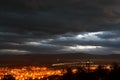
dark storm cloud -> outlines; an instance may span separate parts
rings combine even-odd
[[[65,52],[65,50],[75,49],[75,50],[79,49],[84,51],[84,47],[86,47],[86,51],[89,50],[93,51],[91,52],[97,53],[97,51],[101,51],[104,53],[109,52],[117,53],[119,52],[120,44],[120,14],[119,7],[120,1],[118,0],[1,0],[0,3],[0,52],[5,52],[5,50],[12,53],[16,52],[23,53],[29,51],[27,52],[34,53],[47,53],[49,52],[54,53]],[[103,49],[105,52],[102,51]]]
[[[113,10],[114,9],[115,9],[113,4],[111,3],[118,4],[117,1],[109,0],[111,1],[91,0],[92,1],[84,0],[68,0],[70,1],[62,0],[50,0],[52,1],[44,0],[34,0],[34,3],[33,0],[29,1],[25,0],[18,1],[20,0],[13,0],[11,1],[1,1],[1,4],[5,4],[0,6],[4,6],[8,7],[7,9],[3,7],[1,7],[1,11],[0,15],[1,19],[1,25],[5,25],[12,28],[17,27],[17,30],[20,31],[27,31],[36,32],[36,31],[54,34],[59,33],[59,34],[68,32],[71,31],[69,32],[89,31],[94,31],[98,30],[108,29],[108,27],[103,26],[105,25],[109,25],[109,29],[110,28],[114,27],[110,25],[110,24],[115,21],[115,23],[117,18],[118,20],[118,16],[113,16],[116,15]],[[35,5],[39,5],[37,10],[33,10]],[[111,21],[111,17],[113,21],[112,22],[108,24],[105,22],[108,21],[109,23],[109,18]],[[30,7],[34,7],[31,9],[26,8],[26,6]],[[110,15],[110,13],[112,13],[115,15]],[[109,9],[109,5],[111,5],[111,6]],[[119,28],[117,25],[116,28]],[[30,4],[29,6],[27,5]],[[107,17],[107,21],[106,19]],[[16,8],[18,9],[15,9]]]

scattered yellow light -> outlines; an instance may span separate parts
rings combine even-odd
[[[77,73],[78,70],[76,69],[72,69],[72,73],[74,74]]]
[[[8,69],[10,68],[5,69],[7,68],[0,68],[0,79],[2,79],[4,75],[7,75],[8,73],[13,75],[14,76],[16,80],[25,80],[30,78],[35,79],[35,78],[39,79],[53,75],[62,75],[62,73],[63,75],[62,70],[49,69],[50,68],[44,67],[37,67],[31,66],[29,67],[24,67],[20,69],[21,68]]]

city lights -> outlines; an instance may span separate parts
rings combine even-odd
[[[25,80],[31,78],[31,79],[35,79],[35,78],[39,79],[53,75],[59,75],[59,76],[63,75],[63,74],[62,70],[58,69],[60,70],[51,69],[46,67],[38,67],[30,66],[30,67],[16,68],[11,68],[13,69],[9,68],[5,67],[7,68],[0,68],[0,78],[1,80],[4,76],[5,75],[10,75],[8,74],[13,75],[13,78],[14,76],[16,80]]]
[[[16,67],[17,68],[13,67],[15,68],[1,67],[0,68],[0,79],[1,79],[6,75],[12,75],[15,79],[16,80],[27,80],[31,79],[32,80],[37,80],[35,79],[39,80],[43,80],[43,78],[49,78],[47,77],[55,75],[59,76],[63,76],[66,72],[67,74],[67,68],[70,68],[72,73],[75,74],[80,70],[78,69],[82,68],[84,71],[89,72],[93,72],[98,69],[99,69],[99,66],[100,65],[93,63],[95,62],[89,61],[83,61],[79,62],[63,63],[53,64],[52,67],[48,67],[50,68],[46,67],[32,66],[25,66],[20,68]],[[102,68],[109,71],[113,68],[110,68],[113,66],[109,65],[103,64],[105,65],[100,66]]]

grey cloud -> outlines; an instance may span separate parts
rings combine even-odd
[[[6,9],[1,11],[1,25],[6,25],[12,28],[18,27],[19,31],[28,31],[33,32],[38,31],[53,34],[59,33],[59,34],[68,32],[72,32],[87,31],[93,31],[105,29],[112,28],[114,27],[112,26],[105,27],[108,23],[106,23],[106,21],[110,22],[111,18],[113,21],[109,23],[109,24],[109,25],[113,22],[119,22],[118,17],[119,16],[115,17],[111,15],[107,16],[109,14],[108,6],[101,7],[101,4],[107,3],[111,3],[111,7],[113,2],[117,2],[112,0],[110,1],[104,1],[100,2],[100,0],[90,0],[92,1],[84,0],[71,0],[67,1],[61,0],[54,1],[56,0],[48,1],[49,0],[42,1],[36,0],[40,6],[42,5],[46,5],[43,9],[42,11],[40,7],[40,10],[29,11],[23,12],[24,10],[23,11],[18,9],[18,11],[14,10],[6,10]],[[14,1],[19,7],[21,7],[23,10],[22,6],[20,6],[18,5],[23,5],[21,4],[27,5],[26,1],[19,1],[11,0],[13,1],[8,1],[10,2],[8,6],[17,6],[17,5],[12,5]],[[104,9],[105,7],[108,11],[107,13],[103,12],[105,11]],[[41,2],[44,4],[39,4]],[[48,8],[49,9],[44,9],[44,8]],[[119,28],[117,25],[116,28]],[[13,7],[11,8],[14,9]],[[109,19],[110,16],[110,20]],[[5,2],[4,3],[5,5]]]
[[[109,31],[111,32],[107,31],[106,32],[102,34],[98,34],[97,36],[103,39],[115,39],[120,38],[120,34],[119,36],[120,32],[119,30],[115,30],[117,31]]]
[[[120,14],[119,7],[120,1],[118,0],[30,0],[1,0],[0,3],[0,49],[18,49],[27,50],[33,52],[63,52],[60,50],[64,49],[64,46],[71,46],[80,45],[87,46],[85,45],[106,47],[108,48],[104,51],[109,53],[109,49],[113,50],[113,52],[120,52],[118,51],[120,50],[115,48],[120,48],[120,34],[119,36],[120,30],[119,32],[120,26]],[[34,42],[41,43],[41,45],[34,46],[32,45],[28,45],[24,44],[27,42]],[[100,34],[96,34],[92,35],[89,33],[94,33],[99,31],[104,33]],[[82,36],[82,38],[78,38],[75,36]],[[97,51],[95,52],[99,51],[101,50],[95,50]]]
[[[14,43],[8,43],[6,44],[1,44],[0,46],[0,50],[5,50],[3,49],[10,50],[17,50],[15,49],[22,51],[28,51],[30,53],[36,54],[37,53],[41,53],[39,54],[44,53],[50,53],[51,54],[55,53],[59,53],[63,52],[59,50],[64,48],[61,46],[49,46],[48,44],[44,45],[37,45],[39,46],[35,45],[31,45],[20,43],[22,44]],[[3,51],[2,54],[4,53]],[[10,52],[9,54],[11,54]],[[24,54],[25,54],[25,53],[24,52]]]
[[[72,37],[69,33],[69,36],[66,36],[66,33],[64,37],[64,35],[60,36],[57,37],[49,40],[50,39],[46,40],[48,39],[40,41],[44,44],[49,44],[58,45],[67,46],[82,45],[91,45],[96,46],[111,47],[116,47],[114,48],[120,47],[120,40],[119,31],[100,31],[98,32],[85,32],[81,33],[83,32],[80,33],[72,34]]]
[[[3,54],[9,54],[20,55],[27,54],[31,52],[24,50],[12,49],[0,49],[0,53]]]
[[[72,33],[68,33],[60,35],[57,35],[53,37],[43,38],[39,39],[41,38],[29,38],[31,39],[26,38],[26,39],[20,42],[22,42],[21,44],[18,40],[17,42],[13,41],[5,41],[5,42],[0,44],[0,48],[3,49],[14,49],[12,50],[16,49],[30,51],[32,53],[57,53],[74,52],[82,52],[89,53],[90,50],[90,53],[97,53],[98,51],[98,54],[101,53],[105,54],[104,53],[108,54],[113,53],[117,53],[119,52],[120,44],[119,45],[120,41],[119,30],[117,31],[106,31],[92,32],[88,32]],[[74,47],[73,50],[68,48],[70,47]],[[78,49],[79,47],[78,48],[74,46],[80,46],[80,49]],[[115,35],[115,37],[111,36],[114,35]],[[88,50],[87,48],[88,45]]]

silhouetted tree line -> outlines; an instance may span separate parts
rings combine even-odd
[[[114,64],[113,69],[111,70],[104,69],[100,66],[94,71],[86,71],[85,69],[78,67],[77,70],[79,70],[75,73],[72,72],[71,68],[67,68],[67,73],[62,76],[57,75],[53,75],[48,77],[45,77],[41,79],[33,79],[36,80],[120,80],[120,68],[118,64]],[[3,79],[1,80],[15,80],[15,78],[11,75],[5,75]],[[27,79],[30,80],[34,80],[32,79]]]
[[[15,80],[15,78],[11,75],[4,75],[4,78],[1,80]]]
[[[55,76],[55,75],[48,77],[49,78],[45,80],[120,80],[120,68],[116,63],[113,67],[113,69],[111,71],[106,69],[104,69],[100,66],[94,71],[87,71],[82,68],[78,68],[78,72],[74,74],[74,72],[73,74],[70,68],[67,69],[67,73],[62,76]]]

